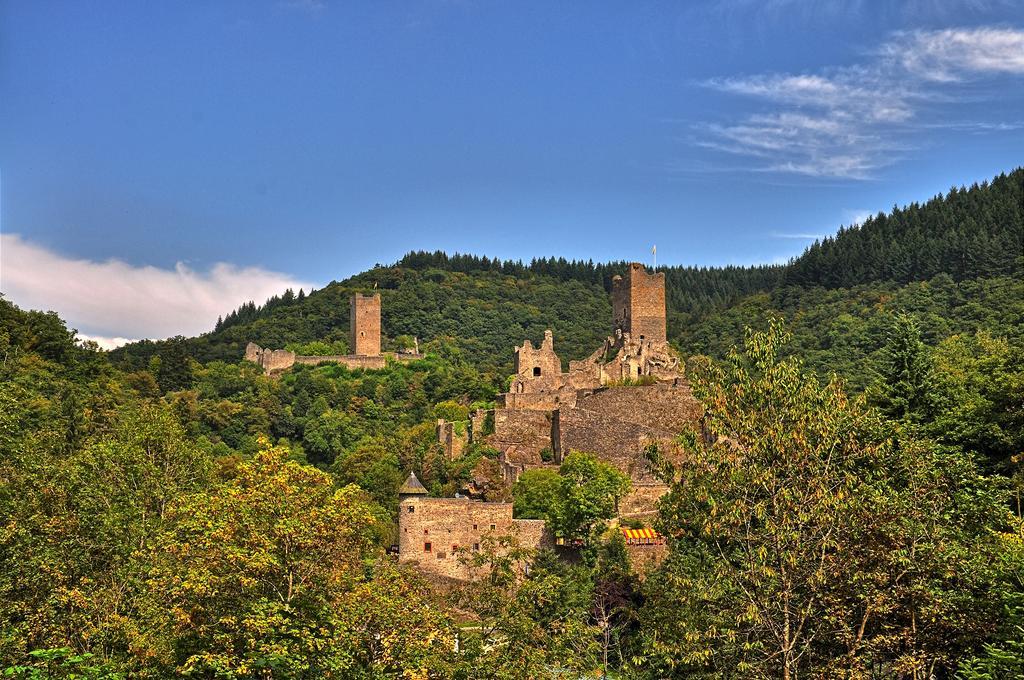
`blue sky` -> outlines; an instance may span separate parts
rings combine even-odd
[[[207,330],[218,313],[293,285],[323,285],[415,249],[441,249],[516,258],[552,255],[598,260],[645,259],[656,242],[660,263],[712,265],[785,261],[814,239],[871,213],[1004,172],[1024,162],[1024,2],[817,2],[730,0],[686,3],[438,1],[413,3],[274,0],[212,3],[0,2],[0,290],[22,306],[56,309],[85,334],[106,338],[156,337]]]

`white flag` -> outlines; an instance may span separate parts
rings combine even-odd
[[[655,244],[652,248],[652,254],[656,254],[656,246]]]

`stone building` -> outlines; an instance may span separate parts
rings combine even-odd
[[[621,515],[637,517],[653,513],[654,502],[666,488],[652,476],[644,453],[653,443],[670,455],[678,452],[675,440],[680,431],[697,423],[702,412],[683,376],[680,362],[666,340],[665,274],[648,272],[641,264],[630,264],[625,276],[612,279],[613,333],[588,359],[569,362],[569,370],[563,373],[550,330],[538,349],[528,340],[515,349],[515,374],[508,393],[497,396],[495,410],[473,415],[471,437],[498,449],[505,481],[512,484],[524,470],[545,465],[557,466],[571,450],[590,452],[631,476],[633,491],[620,505]],[[490,427],[481,432],[479,425],[490,422]]]
[[[645,520],[655,513],[655,501],[667,491],[667,486],[653,476],[645,453],[652,444],[669,457],[681,455],[675,440],[683,429],[698,426],[703,410],[692,395],[678,360],[666,341],[665,274],[647,272],[643,265],[631,264],[624,277],[613,279],[613,334],[587,359],[571,362],[564,373],[549,330],[537,348],[528,340],[515,349],[515,372],[508,393],[497,396],[495,408],[472,412],[465,440],[452,422],[438,421],[437,436],[449,458],[469,442],[480,442],[499,450],[498,463],[506,484],[512,484],[524,470],[540,467],[555,469],[571,451],[588,452],[629,475],[633,489],[619,502],[618,517]],[[426,574],[465,580],[478,576],[461,556],[471,555],[489,537],[512,535],[526,548],[553,546],[553,539],[540,520],[515,520],[510,503],[484,502],[467,497],[431,498],[413,474],[409,476],[399,493],[399,555],[402,562],[413,563]],[[645,569],[664,558],[664,542],[626,546],[638,568]]]
[[[615,276],[612,280],[613,329],[641,341],[647,340],[662,343],[667,341],[665,273],[649,273],[641,263],[630,264],[625,277]]]
[[[554,546],[554,542],[543,520],[513,519],[513,504],[484,502],[465,497],[447,498],[431,498],[412,472],[399,490],[398,547],[399,562],[412,564],[423,574],[461,580],[471,580],[480,574],[469,562],[472,554],[480,551],[487,540],[509,537],[522,547],[535,549]]]
[[[345,365],[352,369],[383,369],[388,360],[408,361],[422,357],[417,351],[411,352],[381,353],[381,297],[379,293],[367,297],[356,292],[350,299],[350,347],[353,353],[346,355],[303,356],[284,349],[263,348],[253,342],[247,343],[244,358],[259,365],[267,375],[279,373],[297,364],[316,365],[326,363],[336,363]]]
[[[350,348],[353,354],[359,356],[379,356],[381,352],[381,295],[378,293],[371,296],[364,296],[356,292],[351,298],[350,305]]]

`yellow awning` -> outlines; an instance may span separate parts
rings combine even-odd
[[[646,539],[654,539],[659,537],[656,531],[650,528],[636,529],[622,528],[621,530],[623,535],[627,540]]]

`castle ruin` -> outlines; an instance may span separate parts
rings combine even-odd
[[[541,467],[556,468],[571,451],[587,452],[629,475],[633,489],[619,503],[619,518],[646,519],[657,513],[655,503],[669,488],[652,474],[645,451],[653,445],[670,458],[680,455],[676,436],[686,428],[698,426],[703,408],[693,396],[683,374],[681,364],[667,342],[664,273],[649,273],[642,264],[632,263],[624,276],[612,279],[612,335],[587,359],[571,362],[564,373],[549,330],[537,348],[528,340],[515,349],[515,373],[508,392],[497,396],[495,408],[473,412],[464,439],[457,441],[451,423],[438,422],[438,439],[450,458],[468,442],[481,442],[496,449],[505,483],[513,484],[524,470]],[[423,498],[401,507],[399,552],[401,561],[417,561],[420,570],[458,578],[472,578],[472,573],[449,565],[449,550],[434,547],[455,545],[472,550],[480,526],[525,529],[527,548],[550,544],[546,530],[513,518],[510,503],[485,503],[467,498],[429,499]],[[648,544],[629,545],[647,563],[654,549]],[[444,536],[444,544],[429,540],[427,536]],[[664,556],[664,545],[659,545],[658,559]],[[483,515],[495,520],[477,521]]]
[[[381,353],[381,295],[377,293],[369,297],[355,292],[350,299],[350,347],[354,353],[346,355],[303,356],[284,349],[265,349],[252,342],[247,344],[244,358],[260,366],[267,375],[279,373],[297,364],[315,365],[327,363],[343,364],[352,369],[383,369],[388,359],[404,361],[420,358],[418,350],[411,352]]]
[[[350,346],[355,356],[363,356],[374,357],[381,355],[381,297],[380,293],[370,296],[366,296],[356,293],[351,296],[350,307]]]

